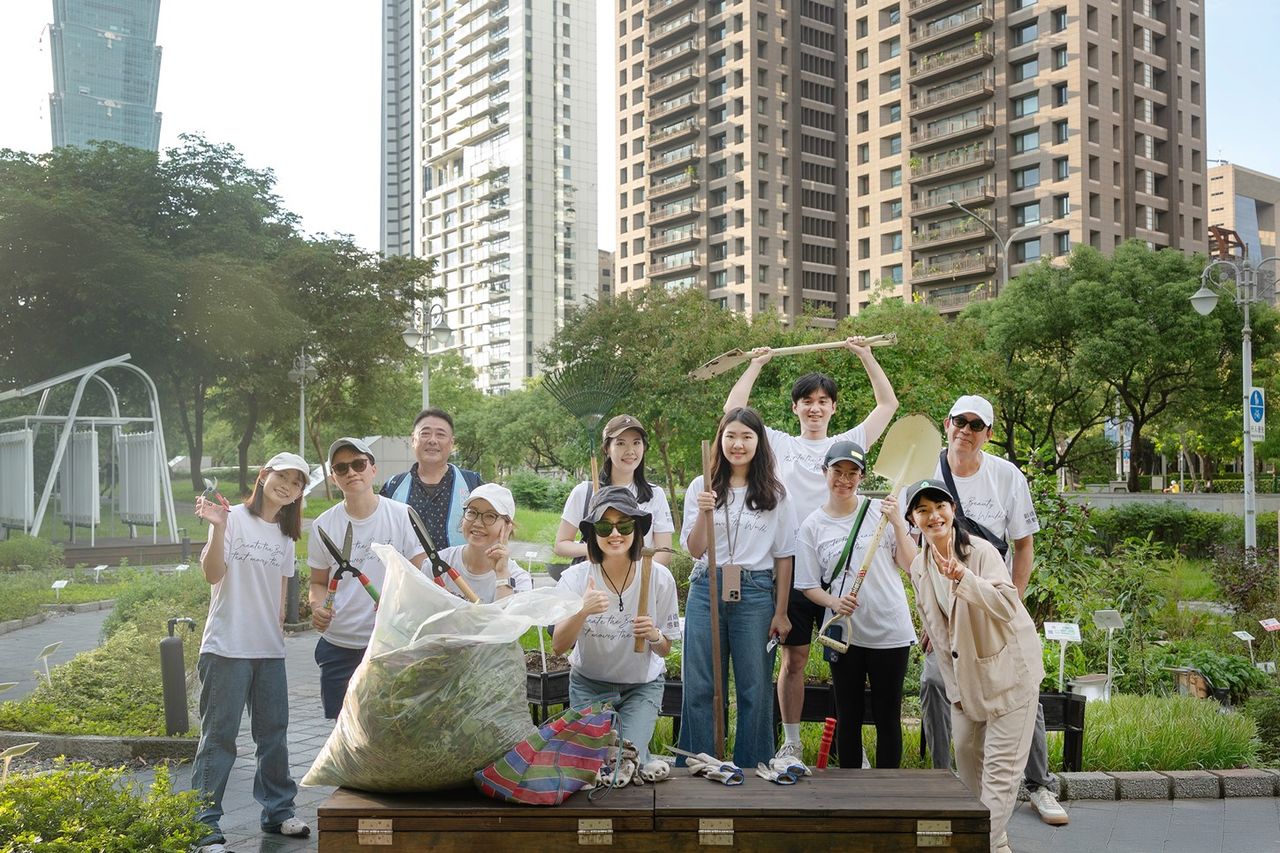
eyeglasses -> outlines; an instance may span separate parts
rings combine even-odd
[[[345,476],[349,470],[358,473],[365,471],[369,464],[368,458],[358,458],[348,462],[336,463],[331,466],[333,472],[339,476]]]
[[[616,529],[619,534],[623,536],[631,535],[635,531],[636,523],[634,519],[628,519],[617,521],[602,520],[593,523],[594,530],[597,536],[603,537],[608,536]]]
[[[834,468],[829,468],[828,472],[836,483],[842,482],[855,483],[859,481],[862,476],[863,472],[859,470],[848,472],[842,472]]]
[[[950,419],[952,424],[956,426],[958,430],[964,430],[967,426],[973,433],[979,433],[984,431],[991,425],[984,423],[980,418],[967,419],[963,416],[952,415]]]
[[[472,508],[466,508],[463,512],[463,517],[466,521],[473,522],[477,520],[482,521],[485,526],[492,526],[501,517],[498,513],[491,511],[480,512]]]

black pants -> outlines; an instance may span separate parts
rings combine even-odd
[[[838,722],[836,737],[841,768],[860,768],[862,753],[862,724],[864,719],[865,687],[869,679],[872,717],[877,729],[875,767],[880,769],[900,767],[902,750],[901,705],[910,647],[874,649],[852,645],[831,667]]]

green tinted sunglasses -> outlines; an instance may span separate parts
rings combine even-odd
[[[631,535],[635,531],[636,523],[634,519],[629,519],[613,522],[602,519],[593,523],[593,527],[597,536],[605,537],[610,535],[612,531],[616,529],[619,534],[625,536]]]

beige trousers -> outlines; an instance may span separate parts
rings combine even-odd
[[[983,721],[971,720],[952,705],[952,722],[957,774],[970,791],[976,793],[990,812],[992,851],[997,840],[1004,835],[1017,800],[1017,795],[1026,765],[1037,716],[1038,696],[1032,695],[1026,705],[1000,716]]]

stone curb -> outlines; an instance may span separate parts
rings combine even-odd
[[[1245,797],[1271,797],[1280,795],[1280,769],[1240,769],[1197,771],[1066,772],[1055,774],[1059,780],[1062,800],[1214,799]]]
[[[309,620],[295,623],[284,623],[283,628],[286,635],[293,635],[311,632],[314,628]]]
[[[1223,797],[1242,797],[1275,796],[1276,776],[1264,770],[1246,769],[1211,770],[1210,772],[1221,780]]]
[[[89,760],[101,763],[126,763],[136,759],[155,761],[166,759],[193,759],[198,745],[198,738],[156,737],[122,737],[79,735],[62,735],[39,733],[0,731],[0,750],[24,743],[39,742],[38,746],[28,755],[38,760],[63,756],[73,760]]]
[[[1117,796],[1117,780],[1109,774],[1098,772],[1064,772],[1058,774],[1062,799],[1071,800],[1115,800]]]
[[[1168,777],[1153,771],[1108,772],[1107,774],[1116,780],[1116,789],[1117,799],[1125,800],[1150,799],[1170,799],[1171,781]]]
[[[1173,799],[1198,798],[1221,798],[1222,794],[1221,782],[1218,777],[1207,771],[1163,771],[1163,775],[1170,779]]]
[[[0,622],[0,636],[24,628],[33,626],[44,622],[50,615],[46,612],[42,612],[28,617]]]
[[[39,606],[47,613],[81,613],[112,609],[115,605],[115,599],[103,600],[73,604],[43,604]]]

